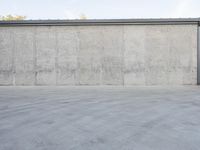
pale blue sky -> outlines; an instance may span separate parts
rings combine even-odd
[[[0,15],[5,15],[9,14],[16,15],[23,15],[27,16],[27,19],[74,19],[79,18],[80,14],[84,14],[90,19],[98,19],[103,18],[101,19],[118,18],[161,18],[184,17],[200,17],[200,0],[0,0]]]

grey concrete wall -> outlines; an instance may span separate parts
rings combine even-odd
[[[40,26],[0,27],[0,85],[172,85],[197,84],[197,25],[119,25],[117,26]]]
[[[197,35],[198,33],[197,38],[197,84],[200,85],[200,26],[198,26],[198,28]]]

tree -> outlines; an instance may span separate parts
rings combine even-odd
[[[84,14],[80,14],[79,18],[84,20],[87,19],[86,15]]]
[[[25,20],[26,18],[26,16],[14,15],[6,15],[4,16],[0,16],[0,20],[8,21],[13,20]]]

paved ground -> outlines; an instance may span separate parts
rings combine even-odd
[[[0,150],[199,150],[200,146],[200,87],[191,87],[186,87],[123,87],[0,87]]]

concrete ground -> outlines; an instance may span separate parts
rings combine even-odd
[[[0,150],[134,150],[199,150],[200,146],[200,87],[194,86],[188,86],[184,87],[0,87]]]

